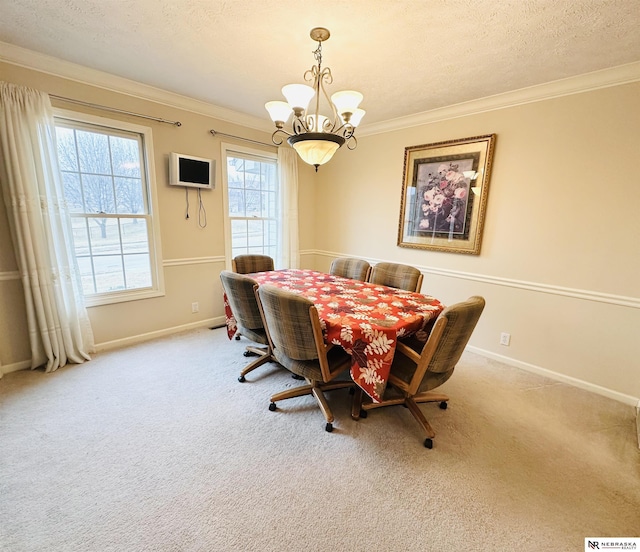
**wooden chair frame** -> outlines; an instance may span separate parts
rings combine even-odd
[[[237,380],[241,382],[246,382],[246,375],[264,364],[272,360],[272,352],[268,337],[266,333],[266,328],[264,328],[264,320],[262,320],[263,327],[265,333],[264,338],[265,342],[257,341],[256,344],[251,343],[245,347],[244,357],[255,356],[259,357],[243,368]],[[246,338],[253,341],[259,336],[255,330],[246,330],[250,335],[245,335]],[[242,329],[242,324],[240,323],[234,339],[239,340],[243,334]],[[237,273],[228,274],[227,270],[221,273],[221,280],[223,277],[234,277]],[[233,301],[232,296],[225,287],[223,279],[222,286],[226,293],[228,300]],[[255,282],[252,287],[254,298],[258,286]],[[243,277],[246,275],[239,275]]]
[[[309,314],[313,332],[315,346],[318,353],[318,360],[322,377],[322,380],[315,380],[305,377],[307,384],[271,395],[269,409],[273,411],[276,410],[276,402],[290,398],[311,395],[315,398],[326,421],[325,430],[329,432],[333,431],[333,423],[335,418],[323,392],[347,388],[354,388],[355,384],[352,380],[346,381],[332,381],[339,375],[349,368],[350,364],[338,364],[332,371],[327,354],[335,345],[325,343],[317,309],[312,304],[309,308]],[[269,342],[269,346],[272,351],[271,357],[273,361],[277,362],[273,352],[275,347],[264,311],[263,305],[257,287],[255,292]]]
[[[409,383],[393,374],[393,366],[388,381],[388,385],[394,387],[401,395],[396,398],[383,399],[380,403],[362,402],[362,390],[357,387],[352,404],[352,417],[355,421],[361,417],[366,417],[369,410],[390,406],[399,405],[405,405],[421,427],[425,436],[424,446],[432,449],[435,432],[418,406],[419,403],[438,402],[441,409],[447,409],[449,398],[446,394],[433,391],[418,392],[422,382],[428,371],[450,319],[443,312],[437,319],[420,354],[401,341],[397,342],[396,354],[403,354],[417,365]],[[478,316],[479,317],[484,307],[484,298],[474,297],[470,299],[482,299],[482,307]],[[477,319],[467,337],[467,342],[475,326]],[[450,369],[455,369],[455,363]]]

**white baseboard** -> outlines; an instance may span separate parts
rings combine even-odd
[[[529,372],[544,376],[550,379],[571,385],[617,401],[635,407],[636,413],[636,426],[638,446],[640,450],[640,398],[622,393],[594,384],[575,378],[558,373],[544,368],[476,347],[467,345],[466,350],[485,357],[493,359],[513,367],[519,368]]]
[[[196,322],[168,328],[125,338],[95,344],[95,351],[99,352],[132,345],[153,339],[202,327],[221,327],[225,325],[225,317],[221,316],[203,320]],[[31,368],[31,360],[25,360],[13,364],[0,366],[0,378],[3,374]]]
[[[559,373],[528,363],[473,346],[468,346],[467,350],[485,357],[493,359],[514,367],[518,368],[595,393],[632,406],[636,408],[639,431],[640,433],[640,398],[615,391],[610,389]],[[225,325],[225,316],[220,316],[196,322],[168,328],[125,338],[95,344],[95,348],[97,352],[123,347],[165,336],[202,327],[221,327]],[[24,369],[31,368],[30,360],[0,366],[0,375]]]
[[[138,343],[165,336],[202,327],[219,327],[225,325],[225,317],[221,316],[203,320],[196,322],[168,328],[120,339],[95,344],[96,352],[104,351],[131,345]]]
[[[530,372],[598,394],[628,405],[636,407],[640,411],[640,398],[615,391],[580,379],[565,375],[528,363],[473,346],[467,346],[467,350],[485,357],[490,358],[511,366]],[[640,412],[639,414],[639,423],[640,421]]]
[[[7,365],[0,365],[0,378],[4,374],[6,374],[17,371],[25,369],[31,369],[31,360],[26,360],[15,363]]]

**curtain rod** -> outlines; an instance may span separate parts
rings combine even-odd
[[[265,146],[276,147],[275,144],[271,144],[238,136],[221,132],[211,129],[210,132],[214,137],[218,135],[224,136],[237,139],[246,141]]]
[[[119,109],[74,99],[55,95],[49,94],[50,98],[56,99],[61,101],[73,103],[102,110],[104,110],[118,113],[151,120],[158,122],[169,124],[179,127],[181,126],[181,121],[172,121],[157,117],[150,116],[127,111]]]

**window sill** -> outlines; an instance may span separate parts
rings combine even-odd
[[[144,289],[146,290],[135,291],[117,292],[106,294],[95,295],[89,296],[85,296],[85,303],[87,308],[111,304],[133,301],[146,299],[165,296],[164,290],[154,289]]]

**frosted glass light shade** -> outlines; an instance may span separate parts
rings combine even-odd
[[[344,137],[326,133],[308,133],[294,136],[288,138],[288,143],[294,148],[302,160],[307,163],[316,167],[316,171],[318,166],[326,163],[332,158],[334,154],[345,141]]]
[[[354,113],[363,99],[363,95],[357,91],[349,90],[335,92],[331,97],[331,99],[336,108],[338,113],[341,115],[345,113]]]
[[[265,107],[269,114],[273,122],[280,122],[285,123],[288,119],[293,111],[291,107],[288,103],[281,101],[270,101],[265,104]]]
[[[366,111],[362,109],[358,108],[353,112],[349,121],[349,122],[353,127],[357,127],[366,113]]]
[[[308,140],[310,141],[299,142],[293,145],[294,148],[302,159],[305,162],[311,165],[318,166],[324,164],[330,160],[339,147],[337,143],[317,140]]]
[[[306,110],[311,99],[315,95],[315,91],[311,86],[300,84],[290,84],[282,87],[282,92],[291,108],[295,109]]]

